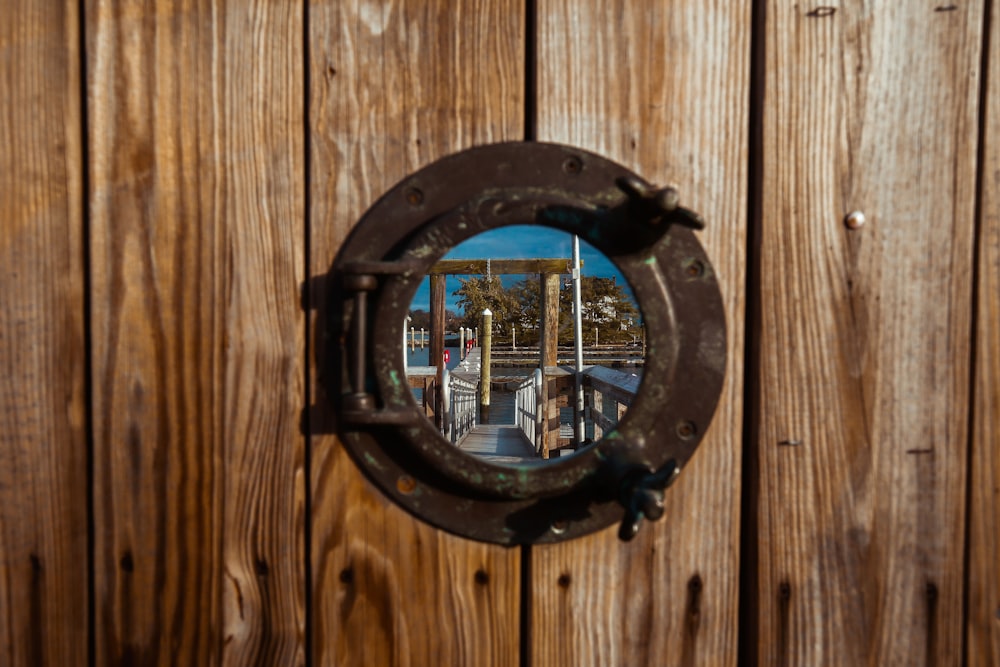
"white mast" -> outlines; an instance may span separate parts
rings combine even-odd
[[[577,448],[583,443],[585,433],[584,422],[584,398],[582,384],[583,360],[582,314],[581,301],[581,269],[579,236],[573,235],[573,266],[572,270],[575,347],[575,371],[574,434],[574,443]]]

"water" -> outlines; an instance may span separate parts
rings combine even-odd
[[[410,366],[431,366],[429,359],[430,351],[428,346],[422,349],[418,346],[412,353],[407,345],[406,352],[407,364]],[[459,351],[457,347],[447,347],[446,349],[449,353],[450,357],[449,361],[446,365],[447,369],[451,370],[458,366],[461,360],[459,355]]]

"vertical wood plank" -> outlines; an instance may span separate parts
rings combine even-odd
[[[965,483],[969,387],[969,358],[979,53],[984,3],[869,3],[853,0],[824,4],[771,0],[766,5],[762,210],[760,246],[760,405],[756,445],[758,480],[759,665],[946,665],[961,661]],[[868,222],[856,231],[846,228],[843,217],[852,210],[863,210]]]
[[[675,0],[575,2],[568,0],[538,1],[538,138],[579,145],[617,160],[654,182],[676,184],[684,205],[703,213],[709,228],[699,235],[719,276],[725,300],[728,329],[728,362],[726,385],[710,431],[684,473],[667,494],[666,515],[660,523],[644,525],[634,542],[621,545],[615,528],[569,543],[532,549],[532,665],[678,665],[731,664],[736,663],[743,342],[748,144],[748,101],[751,18],[750,2]]]
[[[309,3],[310,113],[310,201],[311,275],[325,275],[351,225],[386,190],[407,174],[441,156],[476,144],[521,139],[523,111],[523,4],[514,0],[462,2],[407,0],[391,3],[313,0]],[[393,505],[364,480],[334,436],[312,436],[312,476],[313,657],[316,665],[483,665],[516,663],[518,654],[519,550],[472,543],[430,528]],[[327,401],[317,387],[318,403]]]
[[[89,0],[86,9],[93,266],[93,347],[95,414],[97,664],[301,664],[304,660],[304,439],[298,428],[304,393],[304,318],[298,295],[305,274],[302,3],[246,0],[229,3]]]
[[[76,664],[87,655],[88,594],[87,511],[87,452],[85,406],[84,268],[79,33],[78,3],[17,1],[0,3],[0,290],[0,539],[0,663],[11,667]]]
[[[987,667],[1000,664],[1000,350],[1000,203],[1000,12],[995,4],[989,13],[989,50],[986,63],[987,91],[985,100],[983,148],[979,167],[981,178],[977,313],[972,457],[970,463],[970,519],[968,587],[968,666]]]

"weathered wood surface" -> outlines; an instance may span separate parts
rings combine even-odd
[[[539,341],[540,353],[539,366],[544,367],[557,365],[559,324],[559,304],[560,274],[549,273],[539,275],[540,303],[539,309],[541,314]]]
[[[486,260],[455,259],[441,260],[435,263],[428,272],[429,275],[480,275],[485,276],[488,272],[493,275],[514,274],[534,274],[541,273],[570,274],[572,270],[572,261],[567,259],[549,258],[538,258],[534,259],[497,259],[489,260],[489,266]]]
[[[226,6],[92,0],[86,4],[87,70],[91,188],[92,251],[96,664],[300,664],[304,659],[304,438],[298,429],[304,394],[305,322],[297,295],[305,275],[302,7],[265,1],[232,3]]]
[[[767,2],[760,240],[760,322],[756,461],[758,497],[754,507],[757,532],[757,663],[765,665],[958,665],[962,655],[964,510],[969,388],[969,357],[979,65],[983,2],[965,2],[940,11],[937,3],[841,3],[825,9],[789,0]],[[844,226],[846,213],[863,210],[868,224],[853,231]]]
[[[471,455],[496,463],[518,463],[526,459],[531,460],[536,460],[534,449],[518,426],[512,425],[499,425],[479,424],[465,436],[463,440],[458,444],[459,448]]]
[[[737,637],[738,554],[742,409],[743,316],[746,228],[750,30],[750,2],[655,2],[540,0],[538,5],[538,138],[574,144],[610,157],[657,183],[677,184],[683,203],[704,215],[709,228],[699,235],[715,265],[724,294],[729,336],[726,386],[712,426],[694,459],[668,494],[664,521],[644,526],[632,544],[619,543],[615,528],[568,544],[533,548],[532,665],[734,665]]]
[[[0,593],[0,664],[12,667],[68,665],[86,659],[88,634],[87,463],[85,380],[82,148],[78,2],[39,3],[29,0],[0,3],[0,288]]]
[[[978,244],[977,327],[976,333],[972,447],[969,471],[970,499],[968,573],[968,624],[967,639],[969,667],[988,667],[1000,665],[1000,12],[995,4],[990,14],[985,108],[981,111],[985,116],[980,169],[982,179]]]
[[[312,0],[309,5],[311,252],[310,275],[324,275],[351,226],[380,195],[408,173],[444,155],[477,144],[522,138],[524,10],[522,2],[462,2],[411,0],[390,4]],[[393,505],[364,480],[334,436],[314,434],[312,441],[312,646],[315,665],[481,665],[517,663],[518,650],[520,567],[518,551],[468,542],[433,529]],[[316,401],[325,400],[317,387]]]
[[[537,136],[602,152],[655,182],[672,183],[710,225],[700,236],[715,264],[726,300],[730,363],[722,403],[706,440],[668,496],[666,518],[623,546],[612,530],[571,543],[531,549],[527,651],[532,666],[736,663],[742,466],[756,476],[747,502],[742,639],[746,664],[853,665],[1000,663],[1000,176],[1000,11],[991,10],[978,249],[974,247],[977,121],[985,3],[761,2],[755,28],[763,59],[754,95],[750,95],[751,2],[651,1],[349,2],[12,2],[0,5],[0,254],[3,278],[0,311],[0,665],[52,665],[93,664],[487,665],[519,663],[521,552],[467,542],[429,528],[389,503],[360,474],[305,399],[325,407],[298,293],[302,282],[325,273],[354,220],[396,180],[442,155],[476,144],[522,138],[526,67],[536,67]],[[759,282],[747,293],[758,302],[751,460],[741,461],[747,182],[757,183]],[[526,61],[526,9],[537,8],[537,61]],[[749,156],[749,110],[761,104],[759,160]],[[866,212],[868,224],[849,232],[841,220],[853,208]],[[322,303],[322,286],[310,281],[307,295]]]

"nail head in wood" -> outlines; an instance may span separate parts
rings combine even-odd
[[[846,216],[844,220],[845,225],[850,229],[855,230],[861,228],[866,222],[866,217],[864,213],[860,211],[853,211]]]

